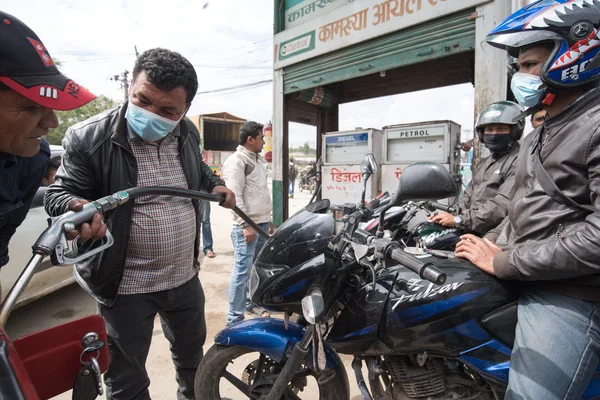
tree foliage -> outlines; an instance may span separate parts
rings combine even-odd
[[[94,100],[80,108],[68,111],[56,111],[59,123],[58,127],[50,130],[46,138],[50,144],[61,145],[64,136],[68,128],[77,123],[83,121],[108,109],[113,108],[120,104],[114,100],[101,95]]]
[[[305,142],[305,143],[297,148],[291,148],[289,149],[291,153],[296,153],[296,154],[300,153],[306,156],[315,155],[316,153],[316,149],[312,148],[309,142]]]

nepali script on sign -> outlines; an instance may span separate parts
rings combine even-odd
[[[387,0],[373,6],[373,21],[371,22],[373,26],[388,22],[393,17],[401,17],[407,14],[412,14],[421,10],[423,2],[427,2],[434,6],[439,2],[444,2],[447,0]],[[319,33],[318,37],[319,41],[324,42],[335,39],[337,37],[343,37],[348,36],[354,31],[360,31],[367,28],[369,16],[369,7],[346,17],[332,22],[319,28]]]
[[[354,31],[360,31],[367,27],[367,14],[369,9],[367,8],[363,10],[341,19],[320,27],[318,37],[321,42],[326,42],[333,39],[337,36],[341,37],[348,36]]]
[[[293,22],[303,17],[315,12],[316,8],[317,7],[321,9],[327,7],[329,3],[333,3],[338,0],[317,0],[312,2],[297,9],[289,14],[287,18],[289,22]]]
[[[423,0],[388,0],[373,6],[374,16],[375,20],[372,23],[373,27],[389,21],[391,17],[401,17],[407,14],[412,14],[416,11],[421,11]],[[430,4],[435,6],[440,1],[447,1],[445,0],[427,0]]]
[[[333,182],[355,182],[353,183],[361,182],[361,172],[343,172],[336,168],[332,168],[331,173],[331,178]]]

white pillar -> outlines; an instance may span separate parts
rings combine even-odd
[[[287,190],[283,190],[283,167],[284,145],[284,136],[285,132],[284,121],[284,105],[283,82],[283,69],[273,71],[273,124],[272,128],[273,140],[272,161],[273,173],[272,188],[273,210],[273,222],[278,225],[283,222],[283,201],[287,201],[283,194],[287,195]]]
[[[484,51],[482,45],[488,33],[510,14],[512,5],[511,2],[504,0],[496,0],[494,1],[477,7],[476,33],[475,40],[475,77],[474,81],[475,87],[475,119],[479,113],[483,109],[490,103],[506,99],[507,79],[507,56],[505,51],[490,51],[489,45]],[[476,164],[479,159],[485,156],[482,151],[487,150],[480,142],[474,149],[474,163]]]

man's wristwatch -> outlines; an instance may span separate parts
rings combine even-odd
[[[460,216],[455,216],[454,219],[454,221],[456,228],[462,228],[463,220]]]
[[[248,227],[249,226],[248,223],[244,222],[243,223],[239,225],[241,229],[244,229]]]

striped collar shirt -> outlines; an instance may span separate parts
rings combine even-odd
[[[119,290],[119,295],[148,293],[172,289],[181,286],[199,273],[194,261],[194,246],[198,229],[196,221],[196,211],[190,199],[170,196],[144,196],[136,199],[133,207],[128,250],[123,276]],[[179,139],[179,127],[159,144],[146,142],[133,133],[128,125],[130,146],[137,160],[138,178],[137,186],[166,186],[188,189],[188,184],[182,166],[178,143]]]

